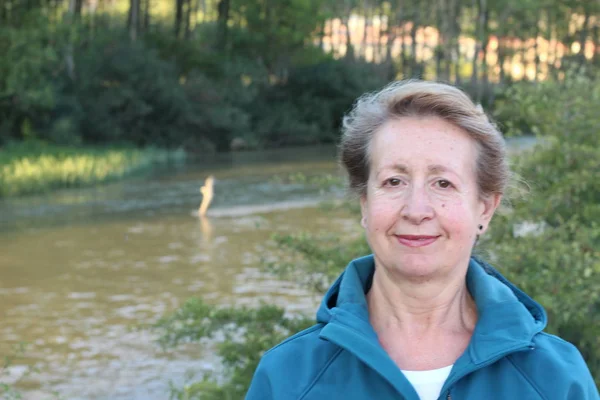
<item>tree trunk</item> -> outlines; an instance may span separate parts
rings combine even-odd
[[[149,29],[150,23],[150,14],[151,4],[151,0],[146,0],[145,3],[144,12],[143,27],[143,31],[147,31]]]
[[[185,20],[184,33],[184,37],[186,40],[189,39],[191,31],[192,6],[192,0],[185,0],[185,6],[186,4],[185,13]]]
[[[379,14],[378,15],[379,23],[378,25],[375,43],[376,41],[376,54],[375,61],[381,63],[383,60],[383,54],[384,42],[383,44],[384,36],[383,34],[384,30],[383,22],[384,20],[383,15]],[[388,22],[389,24],[389,19]],[[387,30],[387,25],[386,28]]]
[[[479,3],[479,35],[478,40],[479,50],[476,55],[481,52],[482,56],[481,65],[481,82],[477,85],[476,100],[479,104],[483,97],[483,91],[486,86],[488,81],[487,52],[489,38],[488,29],[488,17],[489,15],[487,7],[487,0],[479,0],[478,5]],[[478,77],[476,77],[476,81],[473,83],[477,83]],[[476,69],[474,69],[474,73],[477,73]]]
[[[478,63],[479,55],[481,51],[482,41],[481,34],[483,23],[483,13],[482,4],[481,0],[473,0],[473,8],[478,10],[477,23],[476,32],[477,32],[472,64],[471,86],[474,88],[478,84],[479,78]]]
[[[584,5],[585,10],[584,13],[584,22],[581,30],[579,39],[580,45],[580,50],[578,55],[579,57],[579,69],[581,69],[585,63],[585,47],[587,39],[589,32],[589,25],[590,13],[589,8]]]
[[[600,24],[595,24],[595,25],[592,32],[593,32],[592,36],[593,46],[593,57],[592,61],[593,65],[598,66],[596,67],[600,66]]]
[[[456,85],[462,85],[462,80],[460,75],[460,71],[462,58],[460,50],[460,39],[461,31],[460,18],[462,11],[462,7],[461,0],[456,0],[455,3],[456,8],[455,9],[453,21],[452,42],[453,55],[454,55],[453,59],[455,60],[454,65],[454,69],[455,77],[454,81]]]
[[[0,3],[0,21],[4,27],[8,25],[7,23],[8,21],[7,8],[6,1],[2,0]]]
[[[130,40],[133,42],[137,40],[139,22],[140,0],[130,0],[129,21],[129,32]]]
[[[360,58],[365,59],[366,59],[366,54],[367,54],[366,50],[368,37],[369,15],[365,6],[364,10],[363,21],[363,35],[361,41],[359,54],[358,54]]]
[[[410,31],[411,39],[411,72],[410,70],[411,77],[415,78],[419,77],[418,65],[417,58],[417,46],[416,35],[420,22],[420,12],[419,8],[417,4],[413,4],[412,6],[415,7],[415,11],[412,23],[411,32]]]
[[[458,59],[458,54],[455,54],[456,44],[458,41],[458,33],[460,28],[458,26],[458,18],[460,11],[460,0],[451,0],[449,3],[448,12],[448,40],[446,48],[444,49],[445,55],[445,69],[444,73],[448,82],[451,80],[451,71],[453,63],[453,60]]]
[[[384,63],[388,64],[392,64],[392,52],[395,40],[397,39],[396,33],[396,29],[398,29],[396,18],[395,20],[396,13],[392,12],[388,17],[386,29],[386,33],[387,41],[385,47],[385,52]]]
[[[487,0],[482,0],[484,9],[484,13],[482,35],[483,33],[482,42],[482,80],[485,86],[487,86],[489,79],[489,67],[487,63],[487,59],[489,40],[489,11],[487,8]]]
[[[69,37],[65,57],[65,63],[68,77],[73,81],[75,80],[75,65],[73,53],[73,47],[72,38],[70,34]],[[72,28],[75,18],[76,0],[69,0],[68,17],[68,23]]]
[[[534,75],[534,82],[538,82],[538,76],[540,72],[540,60],[539,51],[538,38],[540,33],[539,22],[540,21],[536,21],[536,25],[534,31],[534,68],[535,72]]]
[[[406,34],[405,29],[405,23],[401,21],[400,42],[401,54],[402,72],[402,77],[406,77],[410,67],[409,62],[407,51],[408,49],[407,42],[405,39]]]
[[[350,30],[349,23],[349,15],[344,17],[345,18],[342,22],[346,29],[345,36],[346,34],[346,53],[344,58],[348,60],[353,60],[354,58],[354,49],[351,40]]]
[[[503,37],[499,36],[498,41],[498,52],[499,74],[499,83],[501,87],[505,82],[505,78],[506,80],[504,65],[506,57],[506,54],[505,41]]]
[[[527,63],[526,57],[527,53],[527,48],[525,44],[525,41],[522,41],[520,50],[521,50],[522,67],[523,71],[523,80],[528,81],[528,78],[526,73]]]
[[[82,8],[83,2],[83,0],[75,0],[74,13],[74,17],[77,19],[81,17]]]
[[[436,80],[442,80],[442,64],[444,53],[443,49],[445,45],[447,31],[445,14],[447,14],[445,7],[447,3],[446,0],[439,0],[436,9],[436,18],[438,34],[438,39],[435,50],[435,62]]]
[[[217,22],[218,26],[217,39],[217,49],[221,51],[225,50],[227,46],[228,37],[228,25],[230,10],[230,0],[219,0],[218,7],[218,18]]]
[[[176,38],[179,38],[180,36],[182,19],[183,15],[183,8],[184,0],[175,0],[175,4],[176,6],[174,32]]]

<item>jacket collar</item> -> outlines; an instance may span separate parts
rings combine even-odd
[[[471,257],[466,279],[468,289],[476,304],[478,312],[478,320],[470,343],[466,351],[457,361],[449,379],[456,378],[504,356],[514,351],[522,350],[530,346],[534,335],[543,330],[546,325],[546,314],[541,306],[507,280],[489,265]],[[321,332],[321,337],[336,343],[354,354],[373,368],[377,370],[402,392],[412,391],[411,385],[405,386],[406,381],[397,379],[399,371],[395,364],[379,344],[376,334],[369,321],[368,307],[365,295],[370,288],[375,267],[374,258],[370,255],[352,261],[327,292],[317,313],[317,321],[326,325]]]
[[[469,348],[472,361],[477,364],[482,363],[513,348],[531,345],[533,337],[544,329],[547,323],[547,317],[544,308],[511,283],[490,265],[472,257],[467,274],[467,286],[477,306],[478,314],[478,319]]]

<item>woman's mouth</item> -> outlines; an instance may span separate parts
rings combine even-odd
[[[398,242],[406,246],[415,248],[416,247],[422,247],[427,246],[433,243],[437,240],[439,236],[415,235],[397,235]]]

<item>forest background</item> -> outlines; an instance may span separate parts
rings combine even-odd
[[[379,88],[392,79],[421,78],[454,83],[470,94],[498,123],[507,136],[533,134],[544,137],[543,146],[515,161],[515,168],[532,187],[532,196],[516,196],[509,210],[499,216],[492,233],[481,245],[481,251],[507,267],[506,274],[547,308],[551,317],[550,330],[579,345],[596,378],[600,380],[600,246],[600,151],[600,83],[600,4],[595,0],[420,0],[321,0],[0,0],[0,196],[15,196],[63,187],[90,185],[121,177],[160,162],[217,152],[332,143],[337,142],[341,118],[359,94]],[[269,305],[258,309],[222,308],[194,299],[155,326],[167,347],[216,335],[225,367],[225,374],[173,389],[173,397],[241,399],[261,352],[288,334],[308,324],[309,320]],[[299,235],[276,238],[282,249],[293,255],[269,269],[284,280],[301,265],[305,283],[317,292],[353,257],[368,252],[363,240],[327,239]],[[515,220],[536,225],[535,234],[515,234]]]

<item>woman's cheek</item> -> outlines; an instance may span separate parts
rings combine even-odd
[[[372,204],[371,211],[371,216],[376,224],[375,228],[381,229],[385,225],[389,224],[393,224],[394,219],[397,214],[399,210],[400,206],[399,202],[388,199],[381,198],[374,204]]]
[[[474,222],[472,222],[472,216],[462,202],[456,201],[457,202],[447,201],[440,204],[438,216],[441,220],[442,224],[455,233],[464,234],[468,234],[472,231],[471,226]]]

